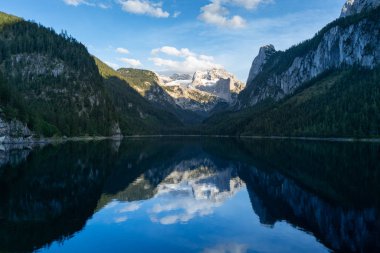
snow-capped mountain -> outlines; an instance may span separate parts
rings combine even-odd
[[[160,76],[160,84],[174,99],[179,106],[184,109],[189,110],[207,113],[211,111],[220,103],[225,103],[232,104],[236,101],[237,96],[245,87],[244,83],[240,81],[232,74],[223,69],[211,69],[204,71],[196,71],[192,77],[187,74],[174,74],[169,77],[165,76]]]

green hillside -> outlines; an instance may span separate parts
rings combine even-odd
[[[368,70],[355,67],[350,69],[330,71],[304,85],[292,95],[278,102],[267,100],[252,108],[238,112],[232,112],[215,115],[205,122],[206,132],[211,133],[238,135],[263,136],[291,136],[314,137],[380,137],[380,68]]]
[[[28,124],[31,129],[46,136],[59,135],[75,136],[82,135],[111,135],[111,125],[116,123],[114,109],[109,99],[105,94],[103,82],[93,59],[89,54],[84,46],[65,33],[58,35],[51,29],[45,28],[35,23],[26,21],[0,12],[0,106],[6,118],[11,119],[16,118]]]
[[[204,118],[203,116],[199,114],[189,110],[185,110],[176,104],[173,98],[169,95],[167,91],[171,87],[161,87],[159,84],[159,79],[156,73],[149,70],[138,69],[128,68],[121,68],[116,71],[128,82],[131,87],[135,89],[139,94],[145,98],[152,104],[157,108],[168,112],[174,115],[185,125],[192,125],[200,123]]]
[[[124,134],[132,135],[137,134],[154,134],[161,133],[171,128],[182,126],[181,123],[175,115],[171,113],[156,107],[151,104],[132,88],[130,83],[131,81],[96,58],[95,59],[99,72],[104,80],[105,88],[115,107],[120,124],[121,129]]]
[[[305,56],[310,51],[317,49],[324,37],[332,28],[337,27],[343,29],[359,23],[365,20],[367,21],[366,30],[371,29],[369,24],[373,23],[378,24],[380,17],[380,7],[369,12],[362,12],[362,13],[338,19],[328,24],[322,29],[312,38],[295,45],[284,51],[278,51],[271,55],[264,66],[262,70],[255,79],[248,83],[246,88],[239,95],[239,99],[242,104],[248,104],[250,99],[250,95],[269,84],[268,79],[274,74],[280,74],[287,70],[293,63],[296,58]],[[270,92],[272,94],[282,93],[279,87],[272,86]],[[367,51],[373,51],[376,49],[369,46],[364,49]]]
[[[64,136],[99,135],[108,136],[115,133],[119,124],[123,134],[151,134],[182,125],[175,115],[164,110],[156,108],[133,89],[130,85],[136,85],[103,63],[91,56],[83,45],[65,33],[57,34],[53,30],[31,22],[26,21],[4,13],[0,13],[0,116],[8,120],[17,119],[25,123],[35,132],[44,136]]]

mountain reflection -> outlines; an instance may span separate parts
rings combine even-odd
[[[150,222],[163,225],[186,224],[197,218],[208,216],[243,189],[247,189],[253,210],[263,225],[273,227],[276,222],[285,221],[297,228],[311,233],[328,248],[340,252],[377,252],[380,248],[380,224],[379,211],[380,181],[379,144],[332,143],[277,141],[251,141],[220,139],[185,139],[127,139],[121,143],[111,142],[70,143],[36,149],[0,150],[0,251],[17,252],[27,252],[45,247],[56,241],[63,242],[84,228],[88,220],[96,213],[117,204],[117,213],[113,218],[114,224],[128,221],[131,213],[142,212],[141,205],[154,198],[154,204],[144,211]],[[240,248],[249,251],[249,245],[238,244]]]
[[[217,169],[215,165],[209,159],[199,160],[194,160],[182,162],[176,166],[173,172],[166,177],[158,187],[155,197],[160,199],[159,203],[154,206],[151,211],[151,220],[163,224],[172,224],[178,222],[186,222],[197,216],[205,216],[213,213],[213,209],[223,204],[227,199],[233,195],[244,185],[237,174],[236,168]],[[187,168],[194,168],[190,170]]]

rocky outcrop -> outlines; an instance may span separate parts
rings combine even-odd
[[[262,71],[263,67],[267,61],[276,51],[274,46],[272,45],[267,45],[260,48],[259,53],[253,61],[249,74],[248,78],[247,83],[251,83],[257,76],[261,71]]]
[[[17,120],[13,120],[9,121],[5,120],[0,114],[0,144],[6,144],[13,143],[15,144],[28,142],[32,140],[33,133],[32,132],[26,125],[21,122]]]
[[[275,52],[273,47],[265,47],[261,49],[252,66],[246,88],[239,97],[242,107],[252,106],[268,98],[272,98],[276,100],[280,99],[286,95],[290,94],[303,84],[311,80],[321,74],[331,69],[339,68],[356,65],[371,69],[380,63],[380,23],[377,15],[372,14],[357,20],[345,20],[345,22],[338,20],[326,27],[312,39],[290,49],[284,52]],[[349,1],[345,4],[354,6],[364,1]],[[369,3],[377,3],[380,1],[365,1],[369,7]]]
[[[342,9],[341,16],[342,17],[344,17],[360,13],[364,11],[367,11],[377,7],[380,6],[380,1],[378,0],[347,0],[347,1],[343,7]]]

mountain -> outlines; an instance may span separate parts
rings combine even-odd
[[[343,5],[341,16],[339,17],[344,17],[356,14],[363,12],[368,11],[377,7],[380,6],[380,2],[377,0],[347,0],[347,1],[344,6]]]
[[[239,95],[238,100],[233,110],[210,117],[202,128],[214,133],[245,135],[343,137],[371,137],[380,136],[380,103],[380,89],[379,85],[380,79],[380,10],[378,6],[380,1],[350,1],[345,4],[342,13],[342,17],[327,25],[311,39],[303,42],[285,51],[276,51],[272,45],[261,48],[258,56],[254,59],[246,87]],[[359,10],[363,11],[355,14]]]
[[[19,121],[37,133],[47,136],[60,135],[76,136],[83,135],[111,135],[115,134],[114,130],[118,128],[118,123],[114,113],[114,109],[105,91],[102,79],[98,72],[95,62],[84,46],[65,33],[58,35],[53,30],[34,23],[25,21],[21,19],[4,13],[0,13],[0,108],[2,112],[0,116],[3,122],[14,122]],[[105,122],[109,122],[106,126]]]
[[[177,116],[170,112],[154,105],[147,100],[136,91],[133,87],[135,87],[133,79],[129,79],[124,76],[96,58],[94,59],[104,82],[105,89],[111,100],[116,112],[117,117],[120,123],[121,133],[125,135],[148,134],[156,134],[163,133],[173,128],[181,127],[182,123]]]
[[[212,114],[214,109],[221,104],[232,104],[236,101],[238,93],[244,88],[244,84],[238,80],[235,76],[222,69],[212,69],[205,71],[198,71],[192,76],[188,74],[174,74],[169,77],[165,76],[161,76],[151,71],[138,69],[126,68],[122,68],[116,71],[127,81],[129,85],[150,103],[157,107],[174,114],[185,124],[190,124],[199,123],[206,117]]]
[[[130,87],[131,87],[150,103],[152,106],[175,115],[176,118],[184,124],[191,124],[200,123],[203,118],[199,115],[191,110],[182,107],[177,104],[175,99],[171,95],[162,85],[162,81],[158,75],[152,71],[146,70],[127,68],[122,68],[117,70],[117,71],[127,82]]]
[[[155,107],[149,103],[134,90],[123,76],[90,55],[84,45],[64,33],[58,35],[52,29],[0,12],[0,142],[18,142],[33,137],[100,135],[105,136],[129,134],[159,133],[173,127],[183,126],[179,119],[172,113]]]
[[[380,23],[380,0],[348,0],[342,8],[341,17],[327,25],[312,38],[283,51],[277,51],[273,45],[263,46],[254,59],[245,85],[233,75],[222,69],[199,70],[194,75],[174,74],[169,77],[156,75],[153,71],[123,68],[116,71],[88,53],[84,46],[66,33],[57,34],[52,29],[0,12],[0,142],[21,142],[38,137],[65,136],[98,136],[181,133],[278,136],[347,137],[380,137]]]
[[[240,81],[232,74],[222,69],[212,69],[204,71],[196,71],[191,79],[191,75],[183,75],[175,74],[170,77],[161,77],[161,85],[175,100],[175,101],[181,108],[193,111],[205,115],[211,115],[214,109],[216,109],[219,104],[232,104],[236,102],[237,96],[244,87],[244,84]]]
[[[129,68],[122,68],[117,70],[118,73],[124,77],[125,77],[131,87],[137,91],[138,93],[149,101],[163,107],[174,106],[176,105],[173,99],[163,90],[159,84],[159,80],[157,75],[153,72],[148,70],[135,69]]]
[[[370,12],[372,13],[363,12],[359,14],[338,19],[328,25],[315,35],[315,37],[285,51],[275,51],[273,46],[263,47],[258,55],[253,62],[246,88],[238,97],[242,107],[246,107],[254,105],[268,98],[278,100],[289,94],[292,94],[298,87],[325,72],[332,69],[337,68],[354,66],[372,69],[380,62],[380,38],[379,34],[380,26],[377,11]],[[346,3],[353,3],[353,7],[357,1],[349,1]]]

